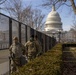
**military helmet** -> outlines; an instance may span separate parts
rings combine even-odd
[[[34,41],[34,35],[31,35],[30,37],[30,41]]]
[[[13,40],[18,40],[18,37],[14,37]]]

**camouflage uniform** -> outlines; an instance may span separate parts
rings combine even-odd
[[[37,53],[36,57],[37,56],[38,56],[42,54],[42,45],[40,41],[38,40],[38,36],[36,34],[34,38],[36,45],[37,49],[36,47]]]
[[[10,49],[10,54],[12,58],[13,62],[13,70],[16,70],[16,67],[21,66],[21,61],[20,61],[22,54],[25,49],[25,48],[22,44],[18,42],[18,39],[19,38],[15,37],[14,40],[17,40],[16,44],[15,42],[10,46],[9,51]]]
[[[25,47],[27,50],[28,61],[30,61],[36,57],[36,45],[35,41],[28,41],[25,45]]]
[[[37,46],[36,50],[37,52],[36,56],[39,56],[42,52],[42,48],[41,43],[37,40],[35,38],[36,48]]]

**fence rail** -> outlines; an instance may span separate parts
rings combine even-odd
[[[24,24],[9,17],[1,13],[0,14],[0,37],[1,35],[0,39],[2,42],[0,42],[0,51],[2,49],[9,48],[9,47],[12,43],[12,39],[15,35],[16,36],[19,38],[19,42],[23,43],[22,44],[26,43],[29,39],[31,35],[37,35],[39,40],[41,41],[43,52],[45,52],[51,48],[56,44],[56,39],[52,37],[48,36],[45,34],[41,32],[35,30],[27,25]],[[5,41],[6,41],[8,42],[3,42]]]

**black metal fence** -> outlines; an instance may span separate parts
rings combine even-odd
[[[11,18],[1,13],[0,14],[0,50],[4,49],[9,48],[9,47],[12,43],[12,39],[15,35],[16,36],[19,38],[19,42],[22,42],[20,43],[25,44],[29,39],[31,34],[32,35],[33,34],[34,35],[38,35],[38,39],[41,41],[43,52],[45,52],[53,47],[56,43],[56,39],[52,37],[48,36],[47,35],[35,30],[30,27],[26,25]]]

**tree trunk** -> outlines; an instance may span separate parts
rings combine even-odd
[[[70,0],[70,2],[71,2],[74,13],[76,14],[76,8],[74,0]]]

